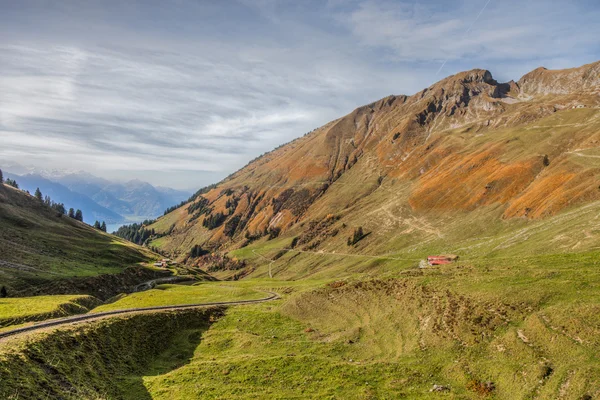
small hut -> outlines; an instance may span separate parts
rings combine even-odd
[[[459,258],[457,255],[449,254],[447,255],[442,255],[428,256],[427,259],[427,263],[431,266],[436,265],[449,264],[455,261]]]

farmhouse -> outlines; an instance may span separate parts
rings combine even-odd
[[[154,266],[166,268],[167,267],[171,264],[176,264],[169,259],[166,258],[154,263]]]
[[[434,265],[449,264],[455,261],[459,258],[457,255],[450,254],[448,255],[444,255],[428,256],[427,259],[427,263],[432,266]]]

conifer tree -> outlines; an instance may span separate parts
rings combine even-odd
[[[100,231],[101,229],[104,233],[105,232],[107,231],[107,227],[105,221],[103,221],[100,227]]]
[[[6,298],[8,296],[6,287],[4,286],[2,286],[0,290],[0,298]]]
[[[41,202],[43,201],[43,197],[41,192],[39,188],[40,187],[38,187],[35,192],[34,196]]]
[[[56,203],[52,202],[51,207],[53,209],[59,213],[59,217],[61,215],[63,215],[66,213],[66,210],[63,203]]]
[[[1,168],[0,171],[0,183],[3,183],[3,174]]]
[[[75,219],[79,221],[83,221],[82,211],[79,209],[77,209],[75,213]]]
[[[68,212],[68,216],[71,218],[75,218],[75,210],[72,208],[70,208]]]

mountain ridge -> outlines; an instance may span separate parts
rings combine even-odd
[[[363,221],[361,213],[373,213],[373,223],[390,224],[390,220],[398,221],[390,238],[371,238],[366,241],[393,240],[411,234],[411,221],[422,221],[424,226],[435,226],[450,213],[486,210],[503,220],[547,218],[569,208],[600,199],[598,188],[598,166],[590,159],[574,155],[574,150],[598,147],[600,119],[598,94],[600,85],[597,74],[600,62],[555,72],[538,68],[515,82],[498,83],[488,70],[476,69],[452,75],[411,96],[389,96],[361,107],[259,158],[233,174],[207,193],[162,218],[152,227],[159,233],[171,233],[154,243],[182,257],[195,245],[232,250],[260,237],[307,233],[307,225],[332,214],[341,217],[339,225],[356,226]],[[309,241],[308,245],[318,249],[329,245],[339,249],[339,241],[328,236],[320,241]],[[560,82],[560,88],[548,90],[555,82]]]

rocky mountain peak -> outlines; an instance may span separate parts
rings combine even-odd
[[[540,67],[524,75],[518,82],[522,94],[527,95],[571,94],[583,92],[594,92],[598,93],[600,90],[600,61],[574,68],[559,70],[550,70],[544,67]]]

